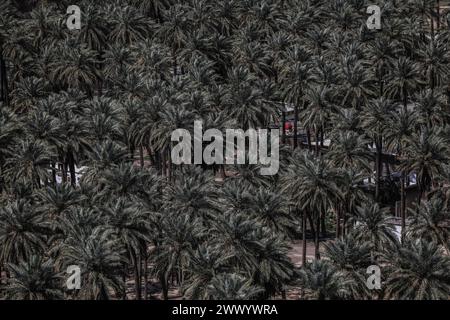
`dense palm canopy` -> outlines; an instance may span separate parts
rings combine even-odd
[[[43,259],[36,256],[31,256],[27,262],[23,261],[18,265],[8,264],[8,269],[12,276],[12,281],[6,286],[7,298],[11,299],[38,300],[62,299],[63,295],[62,290],[60,285],[61,275],[57,274],[54,268],[54,262],[51,260],[43,261]]]
[[[3,0],[0,4],[0,299],[174,299],[264,299],[292,297],[303,299],[449,299],[450,153],[449,30],[435,1],[275,0],[252,1],[176,0],[73,1]],[[203,130],[280,128],[283,144],[280,148],[280,170],[275,176],[260,176],[260,165],[200,164],[173,165],[171,133],[176,129],[193,130],[194,121],[203,121]],[[382,6],[382,30],[375,31],[366,29],[368,4]],[[65,24],[67,5],[79,5],[82,13],[81,30],[69,30]],[[382,272],[381,288],[373,291],[366,286],[367,267],[378,264]],[[65,270],[73,264],[81,269],[81,290],[67,289]],[[401,216],[401,227],[394,216]]]
[[[450,260],[435,243],[424,240],[409,240],[395,251],[391,252],[387,255],[388,267],[391,271],[386,281],[387,285],[386,294],[388,298],[405,299],[426,299],[430,300],[447,299],[450,288],[448,282],[450,267]]]

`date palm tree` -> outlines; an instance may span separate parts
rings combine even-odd
[[[123,80],[129,72],[129,68],[132,66],[135,61],[133,56],[133,52],[129,48],[129,47],[118,44],[113,43],[107,47],[104,51],[103,60],[105,64],[103,71],[104,78],[114,84],[115,84]]]
[[[213,246],[220,248],[225,256],[229,256],[230,262],[237,270],[245,270],[250,272],[255,271],[255,267],[257,263],[255,253],[263,251],[263,243],[256,233],[257,228],[262,226],[254,220],[250,220],[243,213],[227,213],[217,217],[210,231],[213,236],[213,238],[211,242]]]
[[[0,102],[4,102],[6,106],[9,102],[8,77],[6,63],[3,52],[4,44],[5,41],[8,37],[9,32],[13,29],[13,24],[14,20],[12,17],[13,10],[11,5],[9,1],[4,1],[0,6],[0,8],[3,13],[0,19]]]
[[[170,48],[163,43],[155,43],[155,39],[151,40],[146,39],[135,44],[133,48],[136,49],[129,51],[133,59],[128,67],[140,71],[151,74],[152,79],[167,79],[170,75],[171,68],[170,55]]]
[[[263,289],[252,284],[252,280],[248,279],[241,275],[233,273],[224,273],[218,275],[212,279],[211,283],[208,287],[208,295],[211,300],[246,300],[255,299],[263,290]]]
[[[162,41],[160,42],[166,43],[171,49],[172,60],[173,66],[173,73],[174,75],[178,74],[178,69],[179,59],[178,55],[184,44],[189,31],[189,21],[185,18],[186,12],[186,7],[181,4],[177,3],[167,9],[163,11],[163,21],[160,26],[156,32],[156,36]]]
[[[314,129],[315,135],[315,146],[316,154],[318,154],[322,146],[323,148],[324,136],[327,122],[328,122],[334,110],[333,95],[333,90],[329,87],[321,85],[316,85],[307,90],[305,95],[305,99],[308,104],[308,107],[302,111],[300,117],[306,127]]]
[[[352,56],[344,56],[342,59],[342,64],[340,72],[342,77],[341,84],[339,87],[345,94],[340,105],[343,107],[351,106],[359,110],[361,105],[366,105],[370,97],[373,96],[373,90],[371,89],[373,81],[371,74],[372,74],[369,70],[365,68],[365,61],[363,60],[357,61],[356,63],[352,61]]]
[[[7,150],[8,154],[13,155],[6,162],[5,176],[10,182],[25,181],[29,181],[33,187],[38,188],[49,181],[49,168],[52,161],[52,155],[50,151],[43,142],[25,140],[21,140],[19,144]]]
[[[55,265],[53,259],[45,260],[41,257],[33,255],[28,258],[28,260],[22,261],[17,265],[15,264],[9,263],[7,268],[11,275],[11,277],[8,281],[7,285],[3,288],[6,294],[6,299],[23,300],[54,300],[63,299],[62,282],[62,277],[55,269]]]
[[[264,100],[262,92],[256,85],[256,77],[247,67],[240,65],[237,67],[232,69],[229,74],[229,88],[231,99],[230,103],[227,107],[226,112],[229,112],[229,117],[235,120],[239,127],[245,130],[249,128],[257,128],[266,125],[272,117],[276,117],[276,111]]]
[[[58,184],[41,189],[35,194],[39,200],[39,204],[38,210],[44,213],[50,217],[50,218],[55,219],[59,217],[68,210],[80,202],[80,193],[71,186],[63,183],[64,184]]]
[[[0,209],[0,241],[1,245],[0,258],[1,263],[12,263],[17,264],[27,260],[33,255],[43,254],[47,247],[47,235],[50,233],[49,224],[42,213],[32,207],[30,203],[24,200],[19,200],[8,204]]]
[[[92,147],[89,140],[89,132],[86,127],[86,123],[82,116],[78,115],[74,112],[68,111],[62,118],[63,122],[62,123],[63,129],[65,133],[65,142],[61,149],[61,153],[65,164],[67,164],[70,174],[70,182],[74,187],[76,184],[76,177],[75,166],[81,163],[80,159],[86,151],[91,151]],[[64,178],[65,171],[63,175]]]
[[[132,163],[126,162],[128,163],[121,163],[116,166],[109,168],[102,172],[98,180],[96,183],[102,191],[102,196],[107,202],[118,197],[132,201],[136,203],[139,198],[141,190],[145,187],[146,182],[151,174],[150,172],[141,169],[137,167]]]
[[[428,21],[430,25],[431,36],[435,37],[434,36],[435,30],[435,23],[434,18],[436,14],[435,9],[436,9],[434,0],[412,0],[411,2],[412,6],[407,8],[414,12],[417,16],[420,16],[422,24]]]
[[[285,299],[285,286],[293,281],[295,272],[293,263],[289,260],[288,252],[290,248],[284,239],[278,236],[271,236],[269,230],[262,229],[257,231],[256,237],[260,239],[262,246],[254,248],[259,251],[254,252],[256,264],[251,270],[245,270],[253,276],[255,284],[264,288],[264,292],[259,298],[269,298],[280,292]]]
[[[106,38],[108,31],[105,21],[102,14],[98,7],[94,5],[88,5],[83,8],[83,22],[81,25],[81,29],[78,35],[78,39],[82,42],[86,44],[91,49],[100,51],[105,46],[106,42]]]
[[[399,299],[432,300],[447,299],[450,286],[449,272],[450,266],[450,260],[448,256],[442,253],[441,248],[434,242],[429,242],[422,239],[417,239],[408,241],[396,250],[386,255],[386,260],[388,264],[387,277],[385,284],[386,288],[385,292],[387,298]]]
[[[214,216],[214,212],[217,211],[213,204],[213,200],[215,193],[213,189],[213,178],[211,175],[203,173],[202,171],[194,168],[195,169],[188,169],[177,172],[174,178],[174,182],[169,184],[164,191],[165,192],[164,199],[166,204],[165,209],[173,214],[181,212],[191,218],[200,218],[200,223],[208,221],[208,217]]]
[[[352,232],[342,239],[338,239],[331,243],[325,244],[325,254],[330,260],[336,270],[343,273],[344,279],[349,279],[349,284],[348,288],[350,292],[350,296],[354,299],[364,299],[370,296],[366,286],[366,269],[371,265],[370,242],[360,243],[354,238]]]
[[[20,80],[17,84],[15,88],[11,93],[13,97],[11,102],[14,107],[14,111],[19,113],[23,113],[28,111],[34,107],[38,102],[39,98],[45,98],[48,93],[48,83],[43,79],[35,77],[27,77]]]
[[[336,210],[336,238],[346,234],[349,228],[348,221],[349,216],[353,216],[357,206],[362,203],[370,199],[370,195],[367,195],[363,187],[366,174],[358,169],[351,168],[349,169],[339,170],[338,173],[339,179],[337,179],[337,185],[342,195],[343,201],[338,204]],[[341,227],[341,218],[342,220],[342,230]]]
[[[140,10],[143,14],[148,15],[152,18],[156,20],[160,23],[162,22],[162,15],[163,11],[167,9],[169,5],[170,6],[175,2],[172,0],[163,0],[145,1],[133,0],[133,2],[132,3],[136,5]]]
[[[171,104],[167,103],[168,102],[163,100],[162,109],[158,110],[158,118],[155,122],[152,127],[150,144],[153,150],[160,152],[164,169],[168,157],[170,157],[170,147],[173,143],[171,139],[172,132],[177,129],[189,129],[193,127],[195,114],[183,106],[178,108]],[[162,172],[166,173],[163,168]]]
[[[401,49],[399,45],[397,40],[385,36],[381,36],[383,37],[378,37],[371,42],[369,42],[367,50],[368,58],[375,70],[374,71],[378,84],[378,92],[379,96],[384,96],[386,87],[386,82],[389,68],[392,64],[392,58],[396,55],[400,53]]]
[[[81,163],[87,165],[87,168],[84,173],[82,179],[87,182],[94,182],[101,176],[102,172],[113,167],[120,165],[128,156],[128,152],[126,148],[122,145],[114,142],[110,140],[108,140],[101,143],[94,145],[88,154],[88,158]]]
[[[428,89],[420,92],[415,96],[415,103],[414,112],[417,116],[417,120],[420,124],[429,128],[437,127],[443,125],[442,113],[445,106],[445,98],[440,90],[434,90]]]
[[[419,51],[418,53],[421,58],[422,62],[421,69],[425,72],[430,89],[433,90],[437,87],[447,84],[445,82],[445,77],[449,74],[450,70],[449,71],[450,56],[447,49],[447,44],[441,40],[443,38],[438,38],[436,39],[432,39],[430,42],[419,47]]]
[[[291,48],[288,48],[282,56],[280,63],[280,80],[283,85],[283,95],[286,103],[293,104],[294,110],[294,148],[298,147],[298,132],[299,110],[302,110],[304,105],[304,96],[311,79],[311,74],[309,66],[309,62],[310,56],[308,51],[302,46],[295,46]]]
[[[226,265],[228,257],[223,255],[223,253],[210,246],[200,245],[191,255],[189,268],[186,272],[186,279],[183,285],[183,296],[184,296],[190,299],[208,299],[209,297],[208,286],[217,275],[220,275],[223,270],[226,270]]]
[[[155,256],[155,266],[154,271],[160,282],[161,282],[164,300],[168,299],[169,276],[176,275],[181,286],[183,286],[190,259],[190,251],[194,249],[198,242],[198,238],[203,236],[204,230],[199,223],[198,219],[192,220],[188,215],[178,216],[174,214],[165,217],[161,222],[162,228],[159,241],[160,245],[156,247]]]
[[[120,44],[125,45],[137,42],[147,37],[150,30],[150,26],[144,15],[142,15],[134,6],[119,7],[119,3],[113,4],[107,10],[110,12],[109,21],[110,30],[108,34],[108,40]]]
[[[393,225],[389,223],[388,208],[380,208],[379,203],[369,203],[358,207],[353,217],[351,217],[349,223],[353,224],[353,233],[352,234],[355,239],[361,243],[369,243],[373,246],[372,249],[371,259],[374,260],[378,251],[390,244],[395,244],[397,241]]]
[[[12,145],[15,141],[14,137],[20,135],[22,130],[22,124],[19,123],[16,115],[8,110],[0,109],[0,165],[3,166],[6,160],[7,156],[7,150],[12,147]]]
[[[330,262],[323,260],[315,260],[314,262],[305,264],[299,272],[299,280],[303,289],[300,298],[309,299],[325,300],[332,299],[342,299],[348,297],[350,293],[349,287],[351,283],[351,280],[345,279],[343,274],[334,267]]]
[[[59,51],[60,57],[52,66],[52,77],[54,82],[59,82],[68,88],[79,89],[85,92],[89,96],[93,95],[93,89],[100,75],[99,70],[95,67],[98,63],[96,52],[82,45],[68,44],[61,45],[61,48],[56,49]],[[72,48],[69,50],[63,50],[67,47]]]
[[[253,198],[251,194],[256,192],[256,188],[251,185],[247,184],[241,183],[236,179],[227,179],[219,192],[220,196],[214,199],[214,205],[222,211],[221,212],[238,214],[242,213],[250,215],[253,202],[252,203]]]
[[[289,211],[287,204],[288,202],[280,192],[268,190],[264,188],[259,188],[252,198],[252,195],[249,200],[250,204],[250,211],[261,224],[267,227],[275,233],[280,234],[289,235],[291,229],[295,223],[294,218]]]
[[[69,233],[68,236],[61,245],[61,254],[58,258],[57,262],[64,268],[70,265],[78,265],[82,271],[81,278],[83,285],[78,293],[79,297],[82,299],[106,300],[111,298],[111,294],[118,296],[122,296],[122,292],[125,290],[123,281],[120,275],[126,262],[124,252],[119,245],[118,240],[113,237],[110,231],[102,231],[102,228],[97,227],[90,232],[84,229],[81,233]]]
[[[447,222],[450,213],[443,200],[438,197],[433,197],[431,200],[422,202],[412,213],[410,220],[410,226],[408,232],[408,236],[414,238],[427,239],[428,241],[437,243],[441,245],[449,252],[450,248],[449,249],[450,243],[449,241],[450,237],[450,227]]]
[[[402,160],[404,156],[404,153],[408,145],[412,135],[418,125],[416,113],[414,113],[408,110],[401,109],[389,114],[387,120],[386,132],[385,136],[387,148],[396,155],[398,159]],[[401,173],[400,186],[401,215],[402,235],[406,229],[406,205],[405,182],[406,174],[403,170]]]
[[[295,206],[305,214],[307,212],[311,215],[315,222],[315,250],[316,258],[320,258],[319,247],[319,234],[321,223],[321,219],[327,214],[328,210],[334,208],[336,201],[342,196],[336,184],[336,171],[332,169],[330,163],[322,158],[314,158],[311,153],[307,152],[296,152],[293,157],[291,165],[288,167],[286,176],[283,185],[283,190],[289,193]],[[306,242],[304,237],[304,250],[306,255],[306,250],[305,246]],[[303,219],[304,226],[306,226],[306,218]]]
[[[371,158],[368,147],[368,140],[354,132],[340,132],[333,135],[332,143],[327,156],[336,167],[345,169],[368,170],[368,163]]]
[[[448,148],[438,129],[421,128],[419,132],[413,134],[410,139],[405,151],[405,159],[402,165],[403,170],[408,173],[412,172],[416,173],[419,190],[418,201],[419,205],[423,195],[427,195],[432,185],[432,181],[434,181],[437,176],[445,174],[445,163],[447,163],[449,154]]]
[[[53,116],[48,113],[44,111],[34,111],[34,110],[28,114],[28,116],[24,122],[25,127],[24,129],[26,133],[32,139],[39,142],[43,142],[46,146],[52,153],[56,153],[62,146],[64,142],[64,134],[62,130],[62,125],[58,118]]]
[[[380,190],[380,186],[383,166],[382,157],[386,131],[387,127],[387,117],[394,110],[394,105],[391,100],[381,97],[382,98],[371,100],[364,108],[361,114],[361,126],[366,132],[367,136],[371,138],[376,150],[376,157],[375,161],[376,175],[375,181],[376,185],[375,198],[379,200]]]
[[[151,241],[149,234],[151,231],[151,226],[148,221],[144,211],[141,210],[139,206],[135,205],[124,199],[119,198],[116,202],[111,205],[107,205],[99,209],[103,212],[105,224],[103,228],[106,233],[110,233],[114,238],[118,240],[118,245],[124,249],[127,253],[127,260],[130,261],[134,268],[135,293],[137,301],[141,299],[141,251],[145,249],[146,244]]]
[[[421,83],[420,76],[420,68],[418,64],[410,59],[404,57],[400,57],[399,59],[392,61],[393,68],[390,73],[388,78],[388,82],[386,90],[388,96],[392,98],[403,102],[403,109],[407,110],[408,103],[410,98],[415,92]]]

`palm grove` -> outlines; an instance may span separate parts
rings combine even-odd
[[[2,1],[0,5],[1,98],[0,109],[0,299],[169,299],[175,292],[188,299],[260,299],[293,297],[299,299],[446,299],[450,298],[449,147],[450,134],[449,73],[449,26],[439,0],[379,1],[341,0],[263,0],[45,1]],[[180,128],[191,129],[195,120],[203,120],[203,128],[266,128],[280,123],[284,143],[278,176],[260,176],[258,166],[175,166],[170,163],[171,131]],[[366,8],[374,3],[382,7],[382,30],[368,30]],[[78,5],[82,12],[81,30],[68,30],[65,23],[67,6]],[[66,290],[66,268],[75,264],[81,269],[81,290]],[[371,290],[366,286],[367,266],[379,265],[382,272],[382,289]],[[295,133],[292,138],[285,133],[286,105],[293,107],[294,133],[304,129],[306,140]],[[394,202],[400,200],[401,241],[389,221]],[[412,173],[416,178],[418,194],[414,205],[407,208],[405,197]],[[293,262],[289,254],[294,239],[303,239],[301,265]],[[315,248],[315,259],[307,258],[307,242]],[[395,163],[388,165],[384,154],[395,154]],[[394,181],[390,169],[398,174]]]

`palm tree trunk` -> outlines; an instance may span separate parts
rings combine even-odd
[[[0,101],[5,101],[5,97],[4,82],[3,61],[2,53],[2,49],[0,46]]]
[[[122,297],[122,300],[127,300],[127,294],[126,281],[127,267],[125,267],[123,271],[122,280],[124,284],[124,289]]]
[[[376,201],[379,201],[380,195],[380,186],[382,166],[382,145],[381,138],[377,136],[376,147],[376,164],[375,162],[376,170],[376,179],[375,183],[376,183],[375,197]]]
[[[389,176],[391,176],[391,171],[390,166],[388,161],[386,161],[385,164],[386,175]]]
[[[403,170],[401,173],[401,220],[402,234],[401,232],[402,240],[404,235],[406,227],[406,206],[405,187],[405,174]]]
[[[351,203],[349,194],[346,196],[346,200],[344,203],[344,208],[343,227],[343,236],[347,235],[350,231],[351,230],[351,226],[348,221],[349,221],[349,214],[350,216],[354,215],[355,208],[355,205]]]
[[[8,84],[7,77],[7,73],[5,60],[3,58],[3,45],[0,45],[0,101],[3,101],[6,106],[8,106],[9,102]]]
[[[423,197],[424,192],[424,188],[422,187],[420,183],[418,183],[418,187],[419,191],[418,196],[417,203],[420,207],[421,204],[421,201]]]
[[[307,225],[307,221],[306,216],[307,214],[305,210],[304,209],[302,216],[302,265],[305,265],[306,263],[306,259],[307,251],[306,253],[307,247],[306,237]]]
[[[134,268],[135,288],[135,299],[137,300],[141,300],[141,281],[139,270],[140,260],[138,256],[134,253],[133,252]]]
[[[52,170],[51,168],[52,172],[52,179],[53,185],[56,185],[57,184],[56,171],[56,165],[57,164],[53,163],[51,165]]]
[[[321,217],[321,233],[323,238],[325,238],[327,236],[326,223],[325,218],[325,214],[322,214]]]
[[[437,0],[437,27],[439,31],[440,28],[440,0]]]
[[[307,128],[306,131],[307,139],[308,149],[311,150],[312,150],[311,136],[311,132],[309,128]]]
[[[322,153],[322,150],[324,146],[324,128],[323,123],[320,131],[321,132],[320,135],[320,150]]]
[[[383,81],[383,73],[382,75],[383,69],[383,63],[379,63],[381,64],[378,64],[379,84],[379,96],[382,97],[383,95],[384,90]]]
[[[3,53],[2,49],[3,45],[2,46],[2,41],[0,38],[0,101],[4,101],[4,81],[3,64]]]
[[[344,209],[342,213],[342,221],[343,219],[342,224],[342,236],[343,238],[346,234],[347,218],[347,211],[345,206]]]
[[[173,71],[175,77],[177,74],[178,63],[177,62],[177,56],[175,47],[174,46],[172,50],[173,60]]]
[[[147,300],[148,298],[148,255],[146,251],[146,249],[144,249],[144,262],[143,260],[144,266],[143,274],[144,280],[144,299]]]
[[[134,163],[135,157],[134,158],[135,154],[135,149],[134,145],[130,144],[129,150],[130,152],[130,159],[132,163]]]
[[[170,182],[172,175],[172,164],[170,151],[169,148],[166,152],[167,156],[167,173],[168,179]]]
[[[35,178],[37,188],[39,189],[41,186],[41,181],[38,175],[37,174],[33,174]]]
[[[407,110],[408,96],[407,89],[404,87],[402,91],[403,97],[403,103],[404,111],[406,114]]]
[[[315,238],[315,226],[312,218],[310,214],[307,214],[307,218],[309,223],[311,232],[313,237]]]
[[[142,300],[142,281],[144,277],[144,270],[143,266],[144,262],[142,258],[143,253],[141,252],[139,252],[139,276],[140,294]],[[146,286],[146,283],[145,284]]]
[[[158,160],[155,156],[154,158],[151,147],[147,145],[145,148],[149,157],[150,161],[150,165],[154,165],[158,172],[159,169],[159,165]]]
[[[317,157],[319,154],[319,131],[317,127],[315,129],[315,153]]]
[[[320,221],[320,214],[319,214],[316,219],[317,219],[316,224],[315,241],[315,258],[319,260],[320,258],[320,243],[319,239]]]
[[[432,39],[434,39],[435,31],[434,24],[434,20],[432,16],[430,16],[431,30],[431,35]]]
[[[102,284],[100,288],[99,299],[100,300],[110,300],[110,297],[108,291],[109,293],[109,288],[106,286]]]
[[[294,108],[294,137],[293,141],[294,145],[293,147],[295,150],[298,146],[298,125],[299,115],[298,104],[296,104]]]
[[[69,169],[70,173],[71,185],[75,187],[76,185],[76,180],[75,163],[74,158],[72,152],[69,152],[68,157],[68,161]]]
[[[164,300],[168,300],[168,286],[166,277],[165,277],[163,273],[159,278],[161,284],[163,297]]]
[[[166,159],[165,154],[164,152],[160,152],[161,165],[162,171],[162,176],[165,176],[166,174]]]
[[[62,181],[63,183],[67,183],[67,167],[65,162],[63,161],[60,166],[61,167],[62,177]]]
[[[340,220],[341,218],[342,204],[339,204],[337,208],[336,215],[336,239],[339,239],[341,234],[341,227]]]
[[[140,161],[140,165],[142,169],[144,166],[144,151],[142,145],[140,145],[139,149]]]

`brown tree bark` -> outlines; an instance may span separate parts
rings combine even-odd
[[[315,257],[318,261],[320,258],[320,243],[319,239],[320,221],[320,214],[319,216],[318,214],[316,223],[317,225],[315,235]]]
[[[306,238],[307,224],[307,220],[306,218],[307,214],[305,210],[304,210],[302,214],[302,265],[305,265],[306,263],[307,251],[307,242]]]

